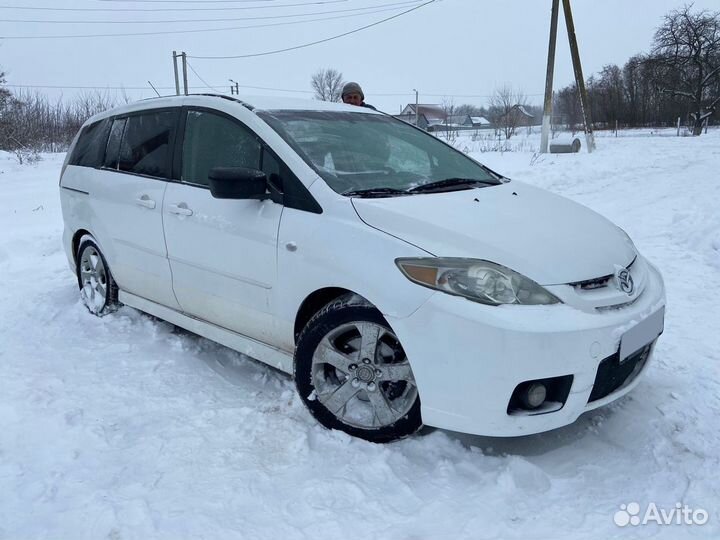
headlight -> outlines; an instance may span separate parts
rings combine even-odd
[[[396,260],[397,265],[407,278],[418,284],[451,294],[461,296],[477,302],[489,305],[516,304],[525,305],[542,305],[560,303],[558,298],[533,281],[518,273],[505,267],[488,261],[462,258],[401,258]]]

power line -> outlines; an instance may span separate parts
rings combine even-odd
[[[148,86],[98,86],[88,85],[74,86],[52,85],[7,84],[4,84],[3,87],[13,88],[52,89],[57,89],[62,90],[66,89],[75,90],[147,90]],[[244,85],[239,85],[239,87],[257,90],[276,91],[292,93],[313,94],[313,91],[271,87]],[[175,90],[175,86],[156,86],[156,88],[163,90]],[[198,89],[208,87],[217,89],[204,81],[205,86],[192,86],[189,88]]]
[[[153,24],[188,23],[223,22],[253,20],[267,20],[293,18],[309,16],[364,11],[371,10],[375,8],[398,7],[398,9],[410,5],[417,4],[422,0],[404,0],[406,1],[391,3],[375,4],[368,6],[355,8],[304,13],[233,18],[189,19],[149,20],[136,20],[132,21],[124,20],[56,20],[22,19],[0,19],[0,23],[31,23],[54,24]]]
[[[148,86],[94,86],[86,85],[74,86],[52,85],[37,85],[15,84],[4,84],[3,87],[24,89],[22,88],[39,89],[54,89],[63,90],[67,89],[74,90],[148,90]],[[175,90],[175,87],[163,86],[154,87],[162,90],[167,89]],[[195,88],[205,88],[203,87],[192,87]]]
[[[205,3],[250,3],[273,2],[278,0],[96,0],[100,2],[111,2],[134,3]]]
[[[98,86],[88,85],[74,86],[52,85],[4,84],[3,87],[13,88],[50,89],[55,89],[62,90],[66,89],[73,90],[147,90],[148,86]],[[271,87],[246,85],[238,85],[238,87],[256,90],[275,91],[293,93],[310,94],[314,94],[314,91]],[[201,89],[208,87],[223,93],[213,86],[203,80],[194,69],[192,69],[205,86],[194,86],[188,87],[194,89]],[[175,86],[156,86],[157,89],[166,90],[175,90]],[[215,86],[222,86],[221,84]]]
[[[234,59],[255,57],[271,55],[309,47],[315,45],[327,42],[347,36],[378,25],[397,18],[422,8],[436,1],[437,0],[430,0],[422,4],[392,16],[358,28],[327,38],[287,48],[273,50],[260,53],[226,56],[188,56],[189,58],[200,59]]]
[[[135,3],[209,3],[250,3],[273,2],[278,0],[96,0],[100,2],[112,2]]]
[[[344,3],[349,0],[314,0],[316,1],[303,2],[288,4],[276,4],[263,6],[222,7],[182,8],[64,8],[12,5],[8,6],[0,5],[0,9],[12,9],[42,11],[79,12],[159,12],[202,11],[230,11],[241,10],[264,9],[273,9],[289,7],[306,7],[304,6]]]
[[[217,92],[222,93],[224,93],[223,92],[212,86],[207,83],[198,73],[189,62],[185,62],[190,69],[201,82],[208,88]]]
[[[17,88],[56,89],[91,90],[148,90],[148,86],[78,86],[44,85],[5,84],[4,87]],[[276,91],[281,92],[307,94],[314,94],[314,91],[306,90],[248,85],[239,85],[240,88],[245,88],[255,90]],[[463,94],[437,93],[424,93],[422,95],[428,97],[471,98],[484,98],[488,99],[494,97],[493,95]],[[377,92],[372,92],[372,96],[383,97],[394,97],[413,96],[415,92],[406,92],[387,93]],[[192,86],[191,89],[200,89],[209,88],[224,93],[216,88],[223,85],[221,84],[213,86],[208,83],[198,75],[197,71],[191,67],[192,70],[204,84],[204,86]],[[163,90],[175,90],[175,86],[156,86],[156,88]],[[543,92],[533,94],[525,94],[529,97],[535,97],[544,96]]]
[[[423,96],[436,97],[450,97],[473,98],[492,98],[496,95],[487,95],[465,94],[442,94],[422,93]],[[530,97],[544,96],[544,93],[539,93],[535,94],[524,94],[525,96]],[[376,95],[383,95],[381,94],[373,94]]]
[[[341,19],[363,16],[390,11],[395,11],[403,8],[397,7],[393,7],[364,12],[303,20],[249,25],[219,28],[175,30],[160,31],[104,34],[48,35],[16,36],[0,36],[0,39],[11,40],[57,39],[99,38],[108,37],[129,37],[197,33],[218,32],[292,25]],[[405,12],[406,13],[418,8],[414,8]],[[428,4],[437,0],[432,0]],[[390,20],[392,17],[385,20]]]

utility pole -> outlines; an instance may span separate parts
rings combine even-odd
[[[187,56],[184,50],[181,54],[182,60],[183,83],[184,85],[184,94],[188,96],[188,88],[187,65]]]
[[[540,153],[548,153],[549,138],[553,108],[553,87],[554,71],[556,48],[558,20],[559,16],[559,0],[552,0],[551,25],[549,42],[548,59],[543,117]]]
[[[174,75],[175,83],[176,95],[180,95],[179,76],[178,71],[177,60],[177,56],[178,56],[176,51],[173,51],[173,61]]]
[[[234,83],[230,86],[231,94],[232,95],[239,95],[239,83],[231,79],[228,80],[232,83]]]
[[[419,128],[419,92],[415,89],[413,89],[415,93],[416,100],[415,101],[415,126]]]
[[[574,23],[570,4],[570,0],[563,0],[563,4],[570,47],[576,81],[580,96],[582,113],[584,118],[586,141],[589,154],[595,150],[595,143],[592,125],[591,112],[581,64]]]

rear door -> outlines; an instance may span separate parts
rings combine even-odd
[[[180,107],[168,109],[149,110],[114,119],[111,126],[102,168],[97,171],[91,194],[98,236],[119,287],[123,290],[175,309],[180,307],[174,295],[162,223],[162,203],[170,175],[173,150]]]
[[[208,187],[208,172],[215,167],[236,167],[261,168],[263,159],[262,145],[258,138],[237,119],[214,110],[199,108],[188,108],[184,120],[184,139],[177,146],[182,149],[181,161],[177,164],[180,174],[179,182],[168,185],[163,209],[165,233],[175,294],[183,310],[191,315],[263,341],[270,341],[273,325],[269,295],[277,280],[277,236],[283,206],[268,200],[222,200],[213,198]]]

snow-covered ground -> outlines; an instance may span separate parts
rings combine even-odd
[[[378,446],[322,429],[307,413],[286,376],[220,346],[128,308],[98,320],[78,302],[77,286],[60,245],[62,225],[57,186],[63,155],[46,155],[38,165],[17,165],[4,153],[0,159],[0,539],[306,539],[375,539],[720,538],[720,135],[717,131],[698,138],[653,137],[625,132],[621,138],[599,137],[597,153],[537,157],[532,136],[519,152],[475,154],[495,170],[572,198],[604,214],[629,232],[640,250],[660,267],[666,280],[668,300],[666,330],[657,347],[654,363],[639,386],[620,402],[581,417],[576,424],[550,433],[514,439],[473,438],[432,429],[397,444]],[[671,511],[678,502],[710,513],[706,525],[616,526],[612,516],[631,501]],[[472,140],[460,140],[457,145],[472,150]]]

